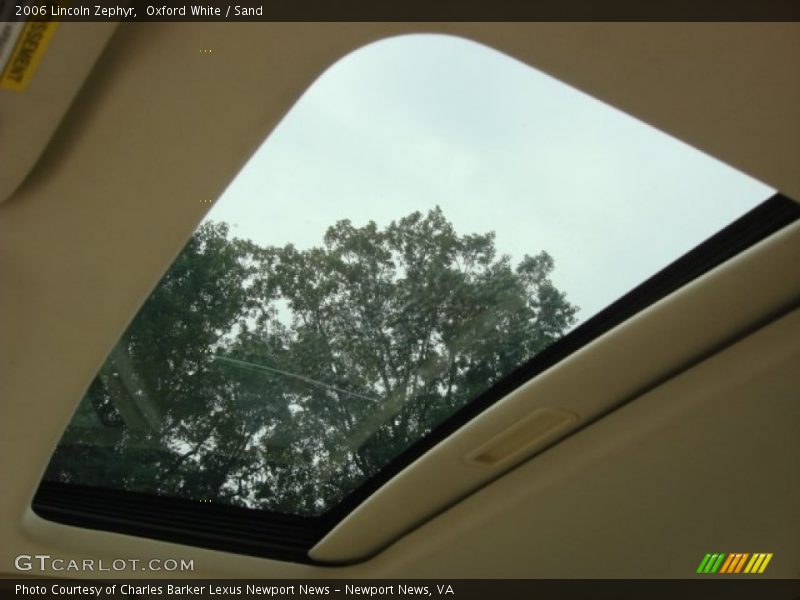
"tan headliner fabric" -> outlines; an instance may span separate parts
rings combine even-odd
[[[369,41],[407,31],[442,31],[461,34],[497,47],[716,156],[795,197],[800,197],[800,38],[798,24],[378,24],[122,24],[41,161],[13,197],[0,206],[0,404],[0,537],[4,542],[1,565],[9,565],[9,553],[63,548],[68,538],[84,551],[159,554],[191,553],[204,559],[203,573],[257,573],[274,576],[319,573],[310,568],[237,557],[224,560],[216,553],[43,524],[26,512],[42,470],[71,413],[112,344],[207,209],[206,199],[216,198],[259,143],[318,74],[343,54]],[[348,573],[354,576],[381,573],[409,574],[423,572],[413,556],[433,558],[447,549],[416,537],[388,556]],[[727,486],[739,481],[736,475],[718,471],[715,479]],[[201,61],[197,47],[225,48]],[[549,492],[554,503],[570,491],[556,487]],[[503,565],[487,563],[485,573],[501,573]],[[519,507],[505,518],[521,519],[525,512]],[[54,40],[50,51],[70,51],[57,46],[64,36]],[[619,452],[636,452],[636,439]],[[525,494],[524,487],[512,487],[508,493]],[[655,531],[642,519],[642,531]]]

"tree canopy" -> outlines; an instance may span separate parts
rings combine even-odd
[[[45,479],[207,500],[295,514],[318,514],[330,508],[396,456],[477,395],[563,335],[575,321],[576,309],[549,279],[555,263],[545,251],[513,264],[509,256],[496,254],[494,233],[458,235],[439,208],[424,214],[416,212],[381,229],[373,221],[360,228],[343,219],[328,229],[319,248],[265,247],[232,236],[226,224],[207,222],[196,231],[119,341],[88,390],[51,461]]]

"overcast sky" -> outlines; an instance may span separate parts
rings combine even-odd
[[[383,226],[416,210],[426,211],[439,204],[459,234],[495,231],[498,250],[516,259],[545,250],[555,258],[554,282],[581,310],[579,317],[584,320],[772,194],[772,189],[639,121],[505,55],[476,43],[440,35],[413,35],[381,41],[358,50],[333,66],[306,92],[213,207],[207,218],[231,223],[234,234],[268,246],[293,243],[301,249],[321,244],[324,231],[338,220],[348,218],[357,226],[372,220]]]

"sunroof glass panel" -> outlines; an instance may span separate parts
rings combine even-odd
[[[441,36],[411,36],[375,43],[343,59],[313,85],[233,181],[145,303],[93,381],[52,458],[44,480],[133,491],[310,517],[324,514],[457,410],[621,295],[772,194],[771,189],[636,120],[502,54],[464,40]]]

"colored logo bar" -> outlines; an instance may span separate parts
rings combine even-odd
[[[705,555],[697,569],[696,573],[701,574],[713,574],[717,573],[724,574],[759,574],[764,572],[767,566],[773,557],[773,553],[709,553]]]

